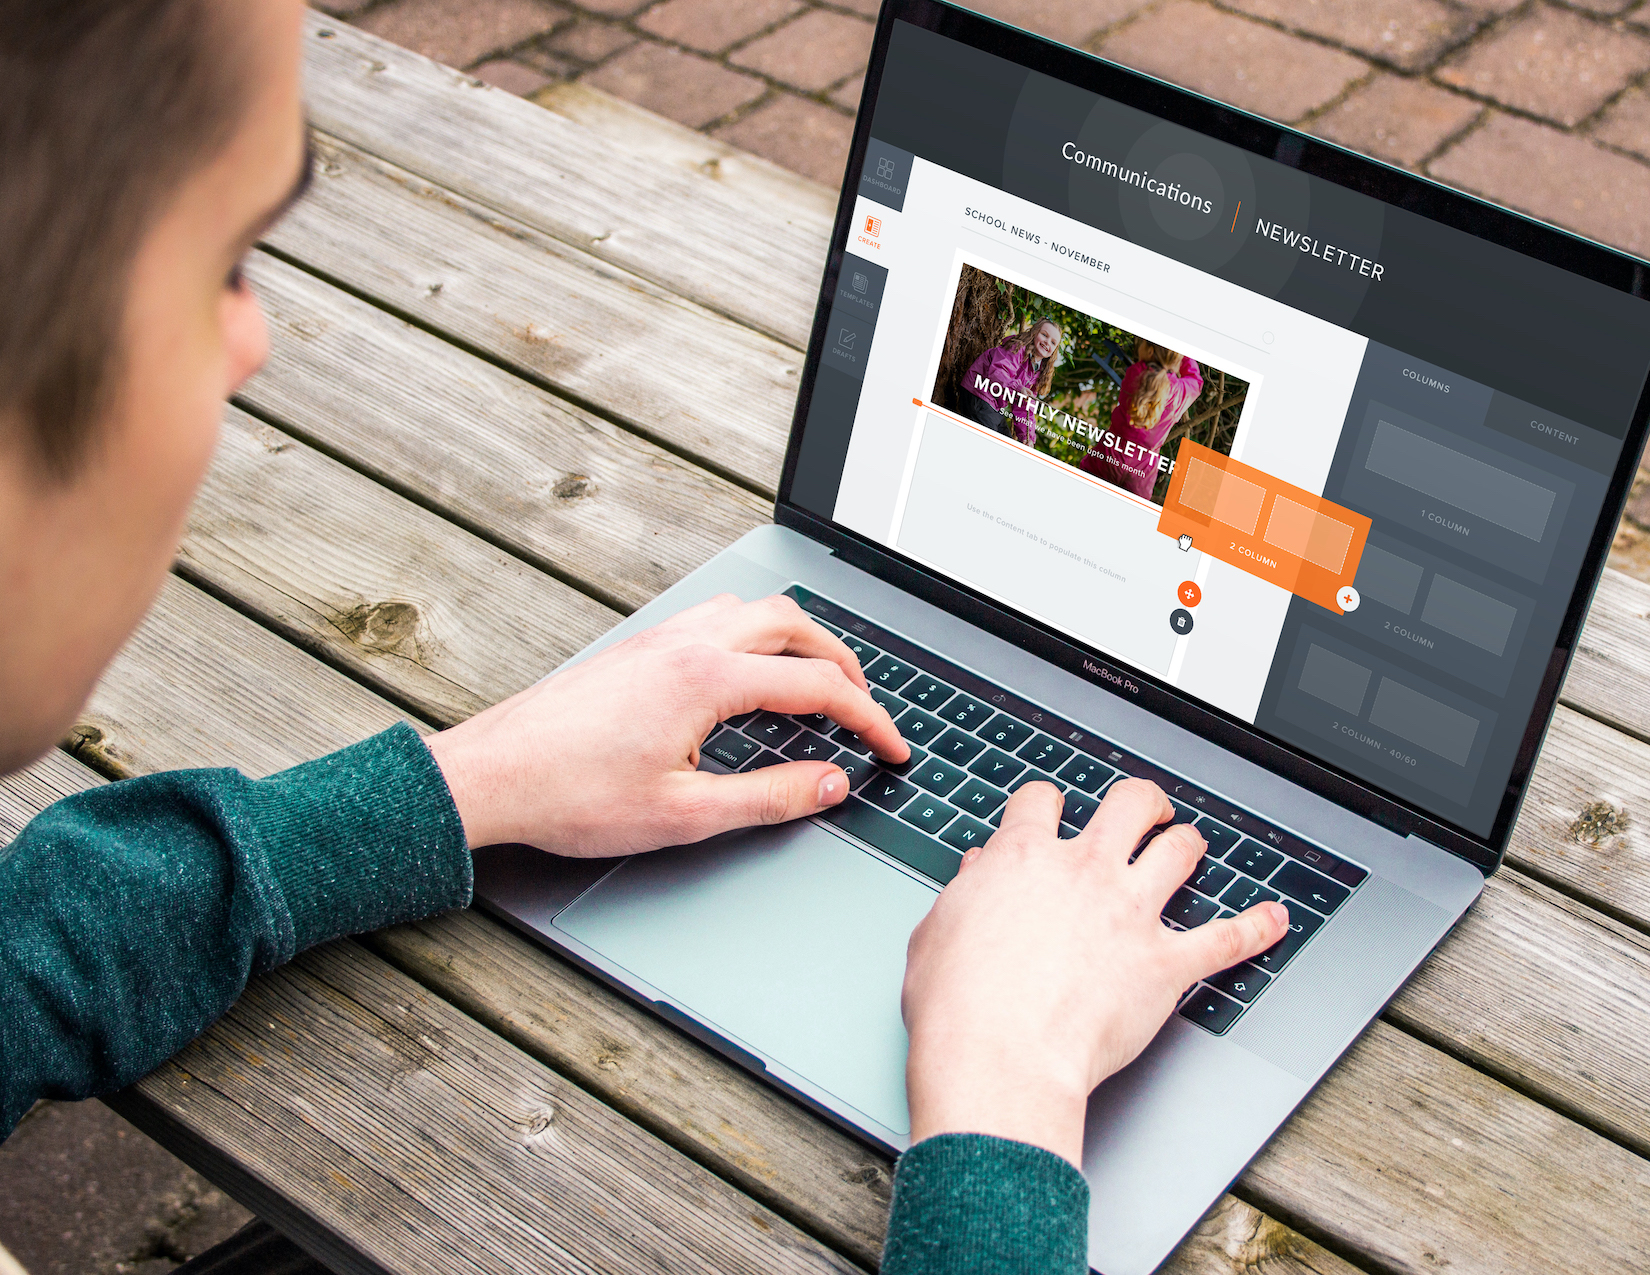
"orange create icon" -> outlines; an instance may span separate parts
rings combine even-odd
[[[880,235],[882,223],[881,219],[873,216],[867,216],[865,223],[865,232],[872,237],[876,237]]]
[[[1188,580],[1183,582],[1178,586],[1177,595],[1182,604],[1190,609],[1197,606],[1201,599],[1201,589],[1196,582]]]

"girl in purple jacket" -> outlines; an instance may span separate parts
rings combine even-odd
[[[1036,441],[1035,401],[1048,396],[1063,330],[1054,320],[1044,319],[979,356],[963,376],[963,411],[978,423],[1030,446]]]
[[[1141,340],[1137,349],[1137,361],[1126,371],[1111,418],[1110,432],[1094,443],[1078,467],[1142,498],[1150,499],[1158,477],[1160,452],[1168,433],[1202,392],[1204,381],[1199,364],[1190,357]]]

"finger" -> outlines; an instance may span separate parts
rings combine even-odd
[[[867,686],[858,660],[842,641],[835,637],[788,596],[777,594],[705,616],[695,627],[696,639],[729,651],[774,655],[783,654],[832,660],[857,686]]]
[[[911,751],[887,712],[860,685],[850,682],[840,666],[827,660],[733,652],[719,653],[721,692],[718,698],[718,721],[757,709],[794,714],[821,713],[857,734],[881,758],[898,763],[909,758]]]
[[[1281,940],[1288,931],[1288,911],[1281,903],[1268,902],[1255,905],[1237,916],[1221,921],[1212,921],[1175,938],[1175,948],[1182,953],[1185,962],[1182,983],[1186,986],[1263,952]]]
[[[703,624],[718,615],[746,605],[736,594],[724,593],[683,610],[636,636],[649,639],[655,642],[666,641],[678,644],[700,640],[696,635]]]
[[[1149,780],[1127,777],[1111,785],[1079,839],[1087,844],[1127,857],[1150,830],[1173,816],[1173,807],[1161,789]]]
[[[679,813],[676,828],[681,842],[693,842],[734,829],[780,823],[812,815],[840,803],[848,793],[848,780],[841,768],[824,762],[788,762],[745,773],[720,776],[706,772],[688,772],[677,776],[681,786],[675,804]]]
[[[1000,826],[1000,832],[1030,831],[1052,836],[1057,834],[1063,803],[1063,796],[1055,785],[1040,780],[1023,786],[1011,795],[1005,807]]]
[[[1134,864],[1132,869],[1145,892],[1145,897],[1159,909],[1193,872],[1206,847],[1205,839],[1193,828],[1185,825],[1176,825],[1153,837]]]

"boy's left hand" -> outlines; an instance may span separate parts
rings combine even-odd
[[[576,857],[609,857],[694,842],[726,830],[805,817],[840,802],[848,793],[845,773],[831,763],[795,761],[744,774],[718,775],[697,771],[700,745],[718,722],[758,708],[783,713],[820,713],[860,734],[881,758],[902,762],[910,752],[888,714],[872,699],[854,654],[785,596],[747,603],[727,594],[692,608],[427,740],[448,784],[471,846],[519,842]]]

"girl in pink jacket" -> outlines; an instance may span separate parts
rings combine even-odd
[[[1198,363],[1190,357],[1141,341],[1137,348],[1137,360],[1126,372],[1110,419],[1110,430],[1091,446],[1078,467],[1142,498],[1150,499],[1158,477],[1160,450],[1169,432],[1202,392],[1204,381]]]
[[[1054,320],[1044,319],[979,356],[963,376],[963,405],[965,413],[978,423],[1030,446],[1036,441],[1036,401],[1048,396],[1063,330]]]

